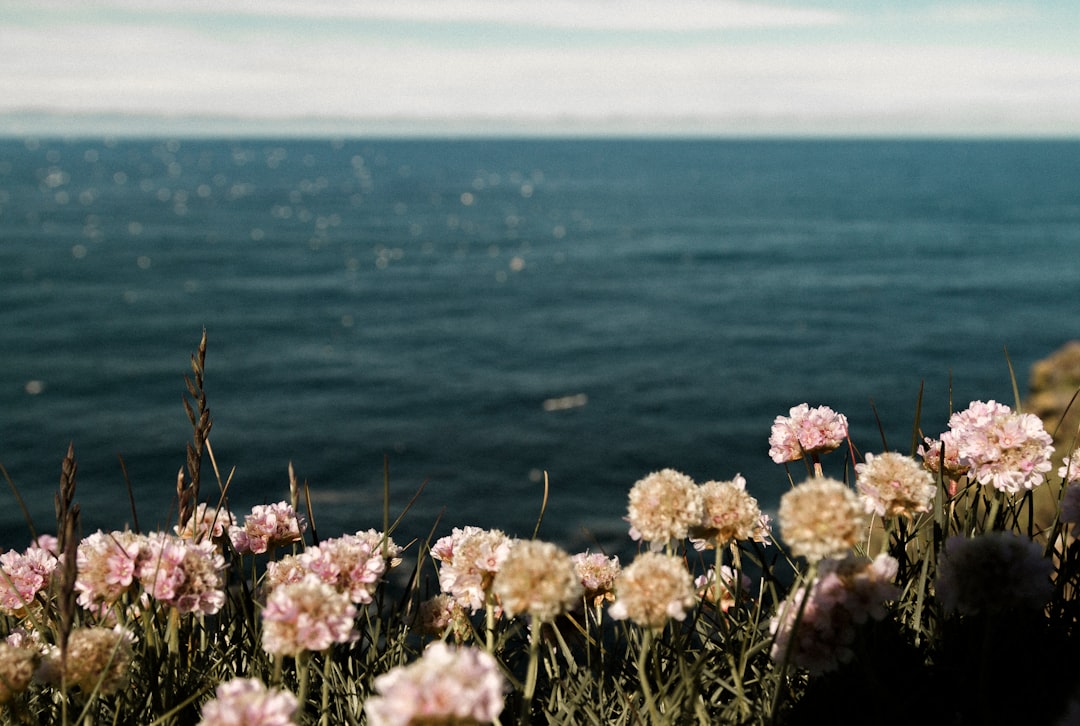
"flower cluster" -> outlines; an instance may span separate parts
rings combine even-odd
[[[601,553],[595,553],[583,552],[573,556],[575,571],[582,585],[585,599],[592,602],[594,606],[600,606],[603,602],[614,600],[614,584],[621,571],[621,566],[617,556],[609,557]]]
[[[198,542],[164,534],[157,534],[145,538],[145,551],[140,558],[141,565],[138,574],[143,587],[150,596],[162,603],[176,608],[181,613],[215,614],[225,602],[224,584],[221,573],[224,568],[224,558],[211,541]]]
[[[790,409],[789,416],[777,416],[772,426],[769,441],[769,455],[775,463],[784,463],[800,460],[807,456],[813,456],[830,452],[838,448],[848,436],[848,422],[845,416],[826,406],[810,408],[808,404],[804,403]]]
[[[387,569],[387,563],[380,553],[377,541],[373,543],[370,538],[353,535],[345,535],[341,537],[326,540],[314,547],[310,547],[297,556],[298,563],[306,570],[313,573],[340,592],[346,593],[354,604],[369,604]]]
[[[199,503],[191,517],[183,525],[174,528],[175,534],[183,539],[191,539],[197,541],[220,539],[227,535],[230,529],[237,524],[234,515],[226,509],[220,509],[212,507],[205,503]]]
[[[80,541],[77,553],[78,574],[75,585],[79,604],[86,609],[100,613],[109,609],[127,593],[136,598],[135,585],[141,586],[143,593],[184,613],[214,614],[225,602],[223,572],[225,559],[212,542],[186,539],[164,533],[141,535],[127,531],[106,533],[99,531]]]
[[[890,518],[900,516],[912,518],[914,514],[929,512],[931,502],[937,490],[932,475],[913,458],[893,452],[887,452],[876,456],[868,452],[864,463],[855,464],[858,491],[863,495],[867,512]]]
[[[26,690],[29,686],[37,666],[38,654],[36,650],[13,645],[6,642],[0,641],[0,706],[9,702],[18,694]]]
[[[654,549],[660,549],[673,540],[681,540],[688,536],[691,529],[700,525],[704,514],[704,506],[699,486],[688,476],[671,468],[652,473],[635,483],[629,494],[628,519],[631,526],[630,535],[633,539],[649,542]]]
[[[1033,415],[1013,412],[1009,407],[991,400],[986,402],[974,401],[963,411],[954,413],[950,418],[947,432],[941,436],[938,446],[945,446],[947,459],[950,448],[955,449],[957,463],[982,485],[991,485],[1000,492],[1015,493],[1022,490],[1030,490],[1044,482],[1046,473],[1052,469],[1053,442],[1039,418]],[[928,447],[923,454],[924,462],[934,458],[934,441],[926,440]]]
[[[691,529],[690,535],[696,549],[704,549],[708,547],[722,547],[732,542],[752,540],[763,542],[767,541],[769,530],[768,520],[762,513],[755,498],[747,492],[745,478],[737,474],[731,481],[709,481],[699,486],[703,504],[703,515],[701,521]]]
[[[859,541],[867,525],[864,508],[855,493],[847,486],[838,480],[822,477],[815,477],[796,486],[781,497],[778,516],[782,539],[786,542],[794,556],[803,556],[812,561],[845,553]]]
[[[475,648],[454,648],[438,640],[427,647],[420,659],[406,666],[399,666],[376,678],[373,685],[377,694],[368,698],[363,706],[370,726],[408,726],[412,724],[473,724],[490,723],[497,719],[504,706],[503,697],[506,685],[497,662],[490,654]]]
[[[260,680],[249,678],[237,678],[219,685],[216,689],[216,698],[206,703],[202,709],[202,717],[197,726],[290,726],[297,723],[294,719],[298,706],[297,698],[287,691],[268,689]]]
[[[300,541],[306,526],[306,520],[294,510],[290,504],[283,501],[272,504],[254,506],[251,513],[246,515],[242,526],[234,525],[229,528],[229,536],[236,551],[241,554],[261,554],[278,547]]]
[[[527,614],[536,621],[548,622],[553,620],[575,604],[582,597],[583,588],[570,555],[552,543],[534,540],[516,542],[494,578],[493,590],[506,614],[511,617],[520,614]]]
[[[1054,589],[1050,577],[1054,564],[1043,555],[1043,546],[1011,532],[997,531],[986,533],[972,538],[954,536],[947,539],[939,563],[935,588],[938,600],[945,610],[968,614],[983,612],[1003,613],[1018,610],[1036,610],[1044,606]]]
[[[356,611],[347,594],[338,591],[312,574],[299,581],[276,586],[269,594],[261,615],[263,624],[262,645],[265,651],[272,654],[295,656],[304,651],[323,651],[335,644],[353,641],[357,635],[354,626]]]
[[[56,556],[46,549],[32,546],[23,552],[9,551],[0,556],[0,612],[10,615],[23,615],[39,594],[46,592],[58,563]]]
[[[646,552],[637,556],[633,562],[622,570],[615,584],[616,598],[609,610],[609,615],[616,620],[628,619],[642,627],[657,630],[663,628],[669,619],[684,620],[688,610],[694,606],[696,599],[694,582],[682,559],[655,552]]]
[[[454,528],[451,535],[444,536],[435,542],[431,549],[432,557],[440,562],[439,579],[441,590],[453,596],[474,612],[484,607],[488,592],[496,574],[510,553],[512,542],[501,530],[486,530],[472,526],[461,528]]]
[[[898,561],[887,555],[880,555],[872,561],[854,556],[820,562],[819,577],[807,586],[798,588],[780,607],[769,625],[774,638],[771,654],[774,660],[787,662],[816,674],[827,672],[854,658],[853,648],[858,626],[870,620],[882,620],[885,616],[884,602],[897,598],[901,591],[892,583],[898,568]]]
[[[96,691],[102,695],[113,694],[128,683],[134,654],[134,635],[123,628],[85,627],[74,629],[69,636],[67,656],[63,661],[58,647],[53,646],[48,649],[44,659],[35,676],[48,683],[57,687],[64,681],[88,694]]]
[[[449,629],[454,638],[462,642],[467,636],[470,629],[468,615],[460,602],[450,595],[442,593],[420,603],[417,620],[414,629],[421,634],[442,638]]]

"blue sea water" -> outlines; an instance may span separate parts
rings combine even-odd
[[[573,548],[625,546],[625,495],[637,478],[669,466],[703,481],[743,474],[765,508],[774,507],[789,478],[766,454],[771,420],[803,401],[845,412],[860,452],[882,450],[875,410],[890,448],[908,451],[919,388],[925,385],[922,425],[928,436],[941,433],[950,410],[976,398],[1014,402],[1005,348],[1024,390],[1029,365],[1080,333],[1080,143],[1063,141],[411,140],[6,139],[0,142],[0,460],[25,500],[38,530],[53,531],[52,504],[64,452],[74,443],[85,531],[133,522],[124,477],[130,482],[141,529],[167,526],[190,431],[181,401],[201,332],[207,333],[206,389],[213,420],[211,444],[234,511],[287,497],[287,466],[309,483],[319,536],[382,525],[384,461],[388,461],[392,518],[424,487],[401,526],[399,541],[472,523],[528,537],[540,512],[546,471],[551,495],[539,534]],[[24,546],[28,531],[14,495],[0,487],[0,537],[4,546]],[[826,472],[842,476],[843,456],[826,458]],[[218,486],[207,472],[201,493],[214,498]]]

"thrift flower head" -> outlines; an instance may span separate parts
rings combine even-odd
[[[224,582],[221,574],[224,568],[224,558],[212,542],[188,540],[158,532],[146,539],[146,555],[140,561],[138,576],[146,593],[160,602],[176,608],[181,613],[215,614],[225,604]]]
[[[859,499],[851,489],[841,482],[831,478],[817,477],[808,480],[788,491],[781,497],[778,515],[782,539],[787,542],[793,555],[806,557],[810,561],[845,553],[860,540],[867,525],[867,520]]]
[[[700,488],[703,504],[703,516],[701,522],[691,529],[691,538],[697,550],[711,546],[722,546],[735,541],[743,541],[767,537],[767,528],[756,499],[745,491],[746,480],[739,474],[732,481],[710,481],[702,484]]]
[[[952,536],[946,542],[939,563],[936,584],[937,598],[945,610],[968,614],[983,612],[1005,613],[1016,610],[1042,608],[1050,598],[1054,587],[1050,578],[1053,567],[1052,562],[1043,556],[1042,546],[1012,532],[991,532],[971,538]]]
[[[442,593],[420,603],[418,611],[418,616],[415,629],[418,633],[441,638],[450,628],[456,640],[463,640],[468,634],[470,627],[468,616],[460,602],[448,594]]]
[[[464,528],[454,528],[451,535],[440,538],[431,548],[432,557],[440,562],[439,575],[440,586],[443,591],[452,595],[475,612],[483,607],[494,577],[511,551],[511,539],[500,530],[485,530],[471,525]]]
[[[696,593],[693,579],[681,559],[655,552],[646,552],[637,556],[633,562],[623,570],[616,582],[616,600],[609,610],[610,617],[617,620],[629,619],[642,627],[658,630],[664,627],[669,619],[683,620],[696,601]]]
[[[608,557],[601,553],[590,553],[586,552],[573,555],[575,570],[583,588],[585,598],[597,606],[606,601],[614,601],[614,584],[621,571],[621,567],[617,556]]]
[[[128,683],[134,652],[133,648],[134,638],[130,632],[121,628],[88,627],[74,629],[69,636],[67,657],[62,676],[69,685],[76,686],[85,694],[92,693],[96,687],[100,695],[110,695]],[[40,679],[53,685],[61,684],[61,661],[59,649],[54,646],[47,655],[35,675]]]
[[[942,473],[949,479],[956,480],[968,473],[970,467],[960,461],[956,439],[954,432],[946,431],[937,439],[924,438],[924,443],[919,445],[917,452],[922,459],[924,468],[935,474]],[[944,446],[944,459],[942,462],[942,450]],[[942,464],[944,464],[944,471],[942,472]]]
[[[10,615],[22,615],[33,602],[38,594],[47,590],[58,563],[57,558],[47,550],[37,547],[30,547],[23,554],[12,550],[0,555],[0,612]]]
[[[486,724],[494,721],[503,709],[506,683],[493,656],[476,648],[454,648],[440,641],[428,646],[420,659],[411,664],[394,668],[374,680],[375,695],[368,698],[364,706],[370,726],[398,726],[448,724]]]
[[[287,691],[268,689],[261,681],[251,678],[237,678],[219,685],[216,690],[216,698],[206,703],[202,709],[202,717],[197,726],[290,726],[297,723],[294,719],[298,706],[297,698]]]
[[[39,655],[36,650],[14,646],[6,642],[0,641],[0,706],[11,701],[14,697],[28,688],[36,669]]]
[[[799,587],[784,602],[769,625],[774,637],[771,655],[778,662],[788,658],[790,663],[815,675],[832,670],[854,658],[852,647],[857,634],[857,626],[870,620],[882,620],[886,614],[884,603],[899,596],[900,590],[892,583],[898,568],[897,560],[883,554],[872,561],[854,556],[822,561],[818,577],[810,587]]]
[[[1064,483],[1071,483],[1080,481],[1080,449],[1075,449],[1063,462],[1058,471],[1058,475]]]
[[[85,538],[79,543],[77,553],[77,566],[78,572],[75,585],[79,605],[86,609],[100,612],[106,610],[128,593],[139,583],[139,574],[150,554],[147,537],[128,531],[116,531],[107,533],[99,531]]]
[[[372,603],[373,596],[387,569],[386,562],[376,548],[374,552],[371,540],[353,535],[345,535],[339,538],[325,540],[320,545],[309,548],[297,557],[299,564],[339,591],[348,595],[351,602],[358,604]]]
[[[303,532],[306,528],[306,522],[302,516],[296,513],[291,505],[283,501],[268,505],[256,505],[250,514],[246,515],[243,526],[230,526],[229,535],[235,550],[241,554],[260,554],[277,547],[300,541]]]
[[[672,469],[664,469],[649,475],[635,483],[629,494],[628,519],[631,526],[630,535],[632,539],[648,541],[653,549],[660,549],[672,541],[687,538],[691,528],[700,525],[704,512],[701,490],[690,477]]]
[[[198,541],[218,539],[226,535],[236,523],[235,517],[229,511],[208,506],[206,503],[199,503],[194,512],[183,527],[178,526],[173,529],[176,535],[184,539],[191,539]]]
[[[991,485],[1000,491],[1011,493],[1032,489],[1045,481],[1045,474],[1052,469],[1053,442],[1039,418],[1031,414],[1014,413],[1009,407],[991,400],[987,402],[975,401],[966,410],[955,413],[950,417],[949,427],[955,438],[958,460],[970,468],[970,475],[983,485]]]
[[[877,456],[867,453],[865,463],[855,464],[858,491],[863,495],[866,511],[882,517],[906,516],[910,519],[916,513],[929,512],[931,502],[936,492],[933,476],[914,459],[894,452],[887,452]]]
[[[261,614],[263,623],[262,646],[265,651],[273,654],[294,656],[304,651],[322,651],[337,643],[349,642],[355,638],[354,619],[357,611],[346,594],[338,592],[335,588],[310,575],[300,582],[281,585],[271,590]]]
[[[554,620],[582,598],[583,588],[575,570],[575,564],[570,555],[552,543],[533,540],[516,542],[494,578],[493,590],[506,614],[511,617],[520,614],[528,614],[535,620],[546,622]]]
[[[845,416],[826,406],[811,408],[804,403],[790,409],[788,417],[776,416],[771,429],[769,455],[777,464],[799,460],[805,456],[827,453],[839,447],[848,436],[848,423]]]

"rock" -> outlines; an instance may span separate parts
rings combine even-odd
[[[1034,363],[1030,372],[1028,397],[1024,404],[1024,411],[1038,416],[1042,419],[1047,430],[1053,435],[1058,458],[1072,450],[1080,423],[1080,398],[1077,394],[1080,389],[1080,340],[1072,340],[1047,357]]]

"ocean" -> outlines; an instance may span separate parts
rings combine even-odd
[[[391,519],[410,507],[394,537],[400,542],[473,524],[528,537],[538,523],[547,478],[550,494],[538,534],[575,550],[626,548],[626,492],[648,472],[671,466],[701,481],[742,476],[765,509],[773,508],[790,480],[767,456],[771,420],[798,404],[827,405],[847,415],[858,451],[909,450],[919,388],[925,388],[921,427],[928,436],[943,431],[950,411],[978,398],[1014,403],[1008,360],[1025,390],[1029,365],[1080,334],[1080,143],[1067,141],[500,139],[42,139],[0,139],[0,459],[40,532],[54,531],[53,498],[66,448],[74,446],[83,529],[169,526],[175,515],[175,483],[191,433],[182,403],[191,357],[205,329],[208,342],[205,385],[213,421],[211,445],[234,512],[288,497],[288,465],[309,485],[318,536],[383,526],[384,464],[388,472]],[[0,485],[0,545],[25,547],[28,527],[13,493]],[[203,499],[217,499],[218,485],[208,462],[203,469]],[[844,455],[825,457],[826,473],[843,476]]]

